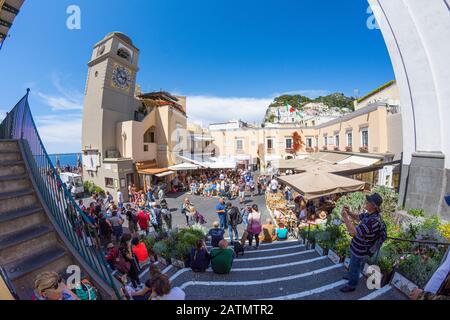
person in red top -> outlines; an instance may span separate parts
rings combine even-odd
[[[132,241],[132,251],[136,257],[139,263],[141,264],[145,262],[149,259],[149,256],[148,251],[146,245],[142,242],[140,242],[138,238],[133,238]]]
[[[138,215],[137,217],[138,219],[138,224],[141,230],[146,232],[146,235],[148,235],[149,223],[150,219],[149,215],[146,211],[142,210],[141,210]]]

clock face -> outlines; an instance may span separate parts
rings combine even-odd
[[[130,70],[125,67],[120,65],[116,65],[113,70],[112,81],[115,87],[125,90],[129,89],[131,84],[132,79],[131,78],[131,74]]]

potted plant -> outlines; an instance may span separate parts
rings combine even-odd
[[[170,265],[170,251],[169,247],[170,245],[168,240],[166,239],[155,243],[153,247],[153,250],[155,253],[159,262],[164,265]]]
[[[346,152],[352,152],[353,150],[354,149],[350,146],[348,146],[345,148]]]
[[[340,151],[340,148],[338,147],[334,147],[334,151]]]
[[[143,241],[146,246],[148,252],[151,260],[153,262],[157,260],[156,254],[154,251],[154,246],[157,241],[157,240],[155,237],[149,236],[145,238],[144,237]]]
[[[360,153],[368,153],[368,147],[367,146],[365,147],[360,147]]]
[[[176,267],[181,269],[186,268],[189,264],[189,257],[192,246],[191,246],[186,242],[182,241],[178,241],[175,245],[171,255],[171,261],[172,265]]]

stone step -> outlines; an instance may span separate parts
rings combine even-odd
[[[22,190],[29,188],[33,188],[30,180],[29,179],[27,174],[18,174],[20,175],[0,176],[0,193],[5,193],[17,191]]]
[[[310,259],[296,262],[292,264],[289,264],[279,268],[272,269],[269,267],[262,270],[253,270],[250,268],[239,268],[234,266],[230,274],[226,275],[220,275],[216,274],[210,269],[204,273],[195,273],[188,269],[185,269],[188,271],[181,272],[177,275],[172,275],[172,279],[176,285],[181,285],[184,283],[195,280],[196,281],[203,281],[210,282],[212,286],[217,281],[237,282],[242,281],[259,281],[269,279],[285,277],[304,273],[328,267],[332,267],[333,265],[330,261],[323,257],[316,256]]]
[[[309,292],[315,289],[338,281],[345,273],[342,265],[331,265],[326,267],[307,272],[300,273],[285,277],[279,277],[275,274],[272,278],[254,281],[250,281],[246,280],[237,282],[230,282],[226,280],[221,282],[187,282],[179,286],[185,290],[188,299],[201,299],[205,297],[209,297],[209,299],[222,299],[226,300],[230,299],[241,300],[268,299],[288,296],[300,292]]]
[[[255,268],[253,269],[263,268],[271,266],[276,269],[278,266],[310,259],[318,256],[314,250],[297,249],[296,252],[287,253],[281,252],[277,254],[269,256],[263,257],[254,257],[249,255],[242,257],[236,258],[234,261],[234,266],[237,268]]]
[[[57,243],[57,238],[55,233],[51,227],[44,224],[39,224],[20,231],[11,233],[0,237],[0,264],[6,264],[23,257],[45,249]]]
[[[33,189],[29,188],[24,189],[11,192],[0,193],[0,212],[8,212],[22,209],[30,207],[38,204],[38,200],[35,194]]]
[[[5,151],[14,152],[14,151],[18,152],[20,151],[19,147],[18,142],[17,140],[2,140],[4,139],[0,140],[0,151]]]
[[[31,226],[43,223],[46,221],[46,216],[44,210],[39,206],[32,206],[32,207],[15,210],[8,212],[0,212],[0,236],[15,232],[31,227]]]
[[[0,177],[5,176],[16,175],[25,174],[26,172],[25,163],[22,161],[0,161]]]
[[[19,151],[10,151],[0,150],[0,161],[18,161],[22,159],[21,154]]]
[[[12,274],[16,279],[12,282],[15,289],[18,295],[21,300],[29,300],[33,297],[34,283],[35,279],[41,272],[54,271],[64,277],[68,266],[74,264],[72,257],[61,247],[55,246],[39,252],[32,256],[29,256],[23,259],[20,263],[23,269],[19,270],[16,275]]]

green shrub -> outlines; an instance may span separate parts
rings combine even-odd
[[[402,259],[399,265],[398,271],[402,273],[406,277],[420,287],[423,288],[440,265],[441,260],[436,258],[429,258],[414,254],[411,254]]]
[[[147,237],[143,239],[143,241],[146,246],[147,250],[149,253],[150,254],[155,254],[154,250],[154,246],[157,241],[155,237]]]
[[[168,258],[170,257],[170,253],[168,240],[162,240],[160,241],[155,243],[153,247],[153,252],[157,255],[167,259]]]
[[[425,215],[425,211],[422,209],[409,209],[408,212],[408,214],[413,216],[416,217],[424,217]]]

